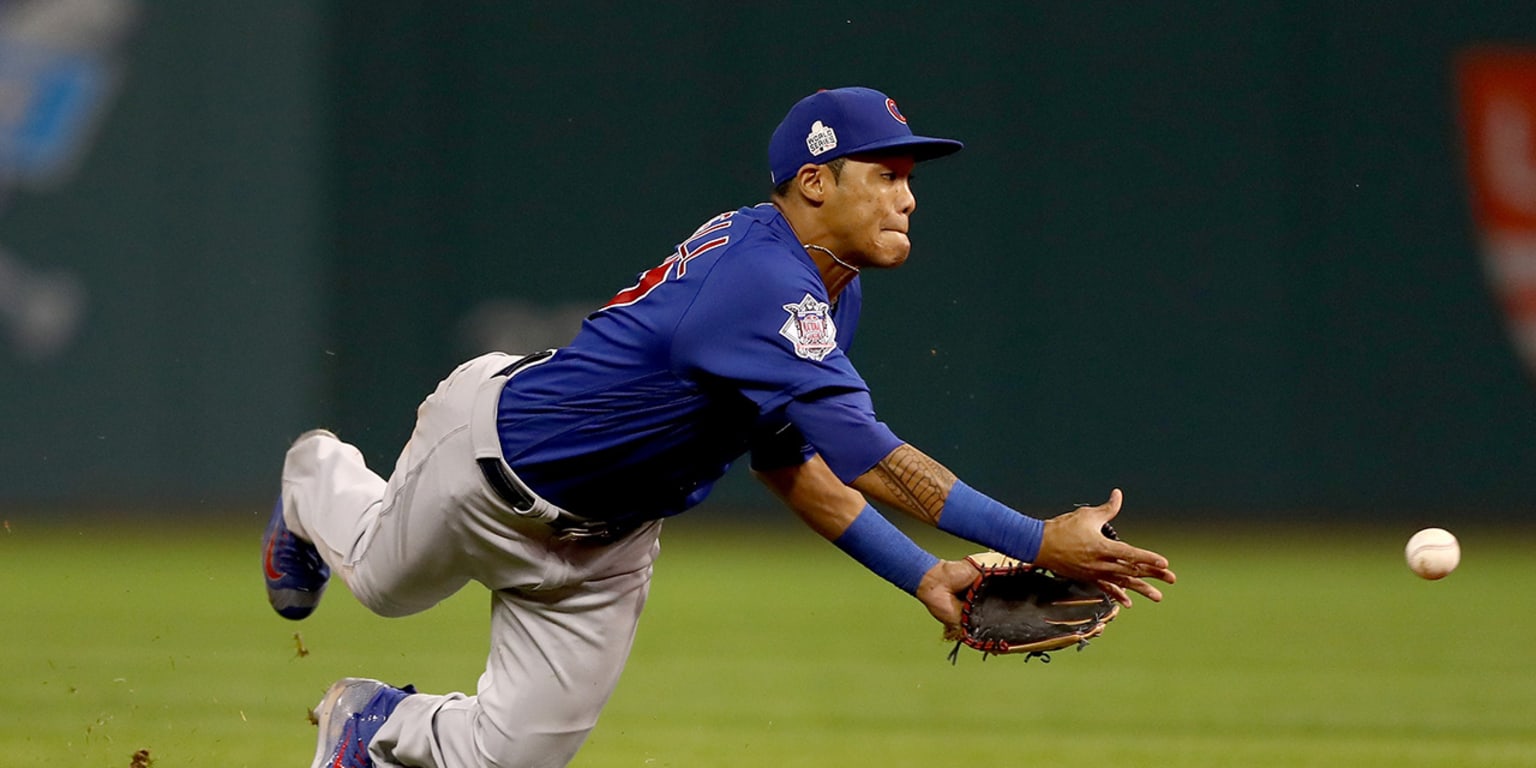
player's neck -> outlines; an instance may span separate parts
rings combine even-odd
[[[781,205],[778,201],[774,201],[775,206],[793,231],[807,254],[816,265],[822,280],[828,291],[829,299],[836,299],[840,293],[859,273],[859,269],[838,256],[832,249],[815,242],[820,234],[815,230],[814,221],[797,215],[792,205]]]
[[[859,269],[836,256],[831,250],[816,244],[804,244],[805,249],[817,266],[821,277],[828,290],[829,298],[835,299],[838,295],[859,273]]]

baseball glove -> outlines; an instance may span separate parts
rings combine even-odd
[[[984,659],[989,655],[1026,654],[1025,658],[1041,657],[1043,662],[1050,662],[1049,652],[1075,645],[1079,650],[1103,632],[1107,623],[1117,616],[1120,606],[1095,584],[1062,578],[1046,570],[990,551],[966,558],[981,572],[962,596],[962,621],[958,631],[947,637],[958,641],[948,657],[955,664],[962,644],[981,651]]]

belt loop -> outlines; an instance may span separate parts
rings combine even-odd
[[[498,414],[501,394],[513,372],[548,358],[553,351],[547,351],[518,359],[480,384],[473,400],[469,423],[474,458],[492,489],[518,516],[549,523],[559,518],[563,511],[541,498],[518,479],[505,460],[498,428]]]
[[[546,361],[555,354],[555,350],[546,350],[516,359],[495,373],[480,385],[473,402],[470,420],[471,439],[475,460],[491,490],[520,517],[541,521],[549,526],[557,539],[564,541],[587,541],[599,544],[611,543],[636,530],[642,522],[617,523],[583,518],[559,507],[540,497],[519,478],[507,462],[501,446],[498,419],[501,396],[510,379],[521,371]]]

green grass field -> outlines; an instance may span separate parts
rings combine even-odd
[[[937,627],[916,602],[878,581],[808,532],[789,526],[760,529],[711,527],[705,511],[670,524],[640,637],[618,691],[575,766],[981,766],[1022,764],[1152,766],[1536,766],[1536,619],[1526,612],[1533,536],[1529,531],[1462,530],[1462,568],[1440,583],[1422,582],[1407,571],[1400,556],[1409,528],[1306,529],[1281,535],[1256,530],[1163,530],[1131,537],[1168,555],[1182,578],[1160,606],[1141,600],[1084,652],[1059,653],[1050,665],[966,653],[951,667]],[[265,519],[252,512],[241,530],[11,522],[0,533],[0,573],[4,573],[0,764],[126,768],[138,749],[148,749],[158,768],[307,766],[314,744],[305,711],[336,677],[361,674],[435,691],[473,689],[484,655],[488,597],[475,586],[423,616],[391,620],[371,616],[338,586],[311,620],[291,624],[269,612],[257,573],[256,538]],[[964,555],[951,540],[924,539],[940,555]]]

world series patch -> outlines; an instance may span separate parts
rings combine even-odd
[[[836,348],[836,329],[830,314],[829,305],[816,299],[813,295],[807,293],[800,302],[782,305],[789,314],[789,318],[779,330],[780,335],[793,342],[795,354],[799,357],[815,361],[821,361]]]
[[[832,127],[825,125],[818,119],[813,124],[806,138],[807,149],[813,157],[821,155],[837,147],[837,136]]]

